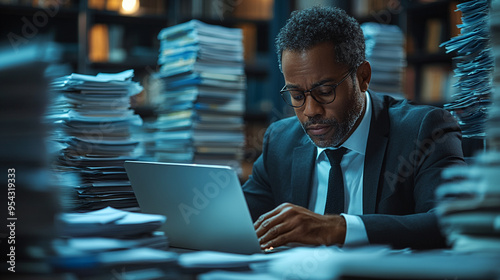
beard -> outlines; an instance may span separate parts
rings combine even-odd
[[[352,98],[348,103],[349,107],[345,109],[343,115],[342,113],[343,122],[339,122],[336,118],[324,119],[318,116],[312,117],[305,122],[301,122],[302,127],[309,138],[314,144],[316,146],[320,148],[337,147],[343,143],[346,139],[346,135],[352,132],[358,120],[363,114],[364,97],[365,95],[360,92],[355,92],[355,94],[351,94]],[[333,131],[333,134],[330,138],[326,135],[315,135],[311,137],[308,132],[308,128],[312,125],[327,125],[332,127]]]

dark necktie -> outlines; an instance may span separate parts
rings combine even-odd
[[[327,200],[325,210],[325,214],[341,214],[344,210],[344,187],[343,176],[340,164],[343,156],[346,153],[347,149],[343,147],[335,150],[325,150],[327,156],[330,162],[331,166],[329,174]]]

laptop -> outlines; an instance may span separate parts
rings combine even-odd
[[[124,165],[142,212],[165,215],[167,219],[160,229],[165,232],[172,247],[196,250],[209,250],[233,253],[246,254],[260,253],[261,251],[253,224],[239,180],[235,171],[229,167],[224,166],[134,161],[126,161]]]

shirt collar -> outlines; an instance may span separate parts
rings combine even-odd
[[[371,103],[370,97],[368,91],[365,92],[366,98],[366,106],[364,115],[362,120],[358,126],[355,130],[350,136],[341,146],[360,154],[365,155],[371,119],[372,112]],[[317,147],[317,159],[321,153],[328,148],[321,148]]]

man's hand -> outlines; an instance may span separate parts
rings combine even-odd
[[[299,206],[288,203],[283,203],[271,211],[262,215],[254,224],[255,229],[262,249],[285,245],[292,242],[315,245],[324,245],[343,244],[345,239],[346,229],[346,223],[343,217],[339,215],[321,215]]]

